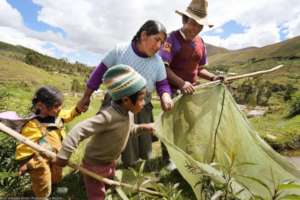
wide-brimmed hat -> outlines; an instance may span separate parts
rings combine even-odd
[[[181,11],[177,10],[175,12],[180,15],[184,15],[195,20],[198,24],[202,25],[206,25],[210,27],[210,28],[214,26],[214,25],[209,22],[207,18],[207,10],[208,4],[207,0],[192,0],[192,1],[189,5],[185,11]]]

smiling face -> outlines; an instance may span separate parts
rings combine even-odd
[[[161,32],[157,33],[158,34],[148,35],[144,30],[141,35],[141,39],[140,41],[141,47],[140,51],[144,53],[148,56],[150,57],[156,54],[159,50],[164,42],[166,37],[165,33]]]
[[[184,23],[183,24],[182,31],[186,37],[187,40],[192,40],[202,31],[203,27],[203,25],[198,24],[196,21],[191,18],[188,18],[186,22]]]

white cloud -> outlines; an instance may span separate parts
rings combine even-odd
[[[221,26],[232,19],[237,23],[245,27],[244,33],[234,34],[231,35],[227,38],[223,39],[219,37],[206,36],[205,39],[209,43],[231,49],[235,49],[244,48],[250,46],[255,46],[260,47],[280,41],[279,27],[285,24],[285,28],[290,37],[294,37],[300,33],[300,20],[299,15],[300,5],[297,0],[291,0],[287,1],[283,0],[261,0],[249,1],[232,0],[230,1],[210,1],[209,10],[209,14],[211,18],[217,26]],[[214,12],[214,10],[218,10],[221,12]]]
[[[39,48],[43,48],[44,43],[49,43],[64,55],[75,55],[75,53],[83,51],[96,53],[97,55],[105,53],[109,49],[113,47],[116,43],[130,41],[137,30],[147,19],[155,19],[161,21],[167,28],[170,31],[181,27],[181,18],[174,11],[177,9],[184,10],[191,0],[174,0],[170,1],[154,0],[128,0],[124,1],[120,0],[62,0],[58,1],[48,0],[33,0],[34,3],[39,5],[41,9],[38,14],[38,21],[45,23],[63,30],[65,34],[63,36],[59,33],[50,30],[46,32],[39,32],[26,28],[18,11],[14,9],[4,0],[0,1],[0,26],[12,28],[24,34],[24,41],[27,38],[36,40],[36,44]],[[206,42],[219,46],[232,49],[244,48],[250,46],[262,46],[280,41],[279,27],[283,27],[289,37],[294,37],[300,33],[300,5],[297,0],[251,0],[239,0],[215,1],[209,0],[209,20],[215,23],[215,34],[221,34],[223,29],[222,25],[232,20],[245,27],[244,33],[232,34],[228,38],[223,38],[216,36],[204,36]]]
[[[140,1],[132,0],[123,1],[111,0],[105,0],[101,1],[95,0],[86,1],[82,0],[77,0],[75,4],[74,2],[69,0],[60,1],[40,0],[32,0],[42,7],[38,19],[43,22],[53,26],[62,28],[66,33],[68,38],[78,46],[96,52],[102,53],[113,47],[117,43],[131,40],[131,39],[141,25],[148,19],[157,19],[166,24],[174,25],[174,22],[180,27],[180,17],[174,13],[175,8],[174,4],[170,4],[169,2],[163,2],[159,0],[138,0]],[[175,4],[176,5],[180,1],[177,0]],[[170,6],[174,6],[174,8],[170,8]]]
[[[45,42],[43,42],[34,38],[29,37],[27,36],[23,33],[13,28],[11,28],[0,26],[0,35],[1,41],[2,41],[15,45],[21,45],[35,50],[39,52],[47,55],[54,56],[54,52],[50,49],[44,48]]]
[[[9,27],[18,28],[22,29],[23,27],[22,17],[18,11],[10,6],[6,1],[7,0],[4,0],[0,1],[0,24],[1,26],[5,26]]]
[[[16,45],[21,45],[35,50],[41,53],[51,56],[60,58],[64,56],[66,57],[70,56],[75,52],[80,50],[80,46],[73,42],[69,39],[65,39],[62,34],[58,32],[54,32],[50,30],[44,32],[40,32],[36,31],[30,29],[24,25],[23,19],[19,11],[14,8],[5,0],[0,0],[0,41],[1,41]],[[95,54],[91,54],[92,58],[100,56]]]
[[[247,47],[254,46],[259,47],[278,42],[280,41],[279,29],[276,25],[272,24],[270,24],[262,27],[258,27],[254,26],[245,30],[245,33],[239,33],[230,35],[228,38],[223,39],[219,37],[215,36],[204,36],[204,40],[208,43],[224,47],[228,49],[239,49]]]
[[[299,13],[294,19],[289,21],[290,22],[285,23],[284,26],[287,29],[284,29],[285,33],[287,33],[287,38],[290,38],[300,35],[300,11]]]
[[[77,0],[75,4],[70,0],[53,1],[49,0],[32,0],[43,8],[39,14],[39,20],[50,25],[61,28],[66,32],[68,38],[77,46],[94,52],[98,52],[102,53],[113,47],[116,43],[120,42],[129,41],[133,36],[141,24],[148,19],[157,19],[165,24],[169,30],[178,29],[181,25],[181,18],[173,12],[177,9],[184,10],[190,1],[174,0],[170,3],[169,1],[153,0],[129,0],[125,1],[115,0],[105,0],[101,1],[95,0]],[[291,0],[287,1],[283,0],[255,0],[251,1],[245,0],[231,0],[229,1],[209,1],[209,17],[216,25],[215,33],[221,33],[221,26],[227,22],[233,20],[247,28],[246,33],[234,34],[223,40],[218,37],[213,37],[224,47],[234,49],[247,47],[244,45],[255,46],[262,46],[279,41],[279,31],[278,27],[282,24],[292,21],[295,17],[299,9],[298,0]],[[290,34],[294,35],[297,25],[289,24],[288,27]]]
[[[17,44],[25,46],[46,54],[49,55],[53,55],[52,51],[49,52],[46,48],[42,47],[47,44],[45,43],[53,42],[53,45],[63,50],[67,51],[71,51],[71,49],[63,45],[65,43],[62,36],[58,33],[54,33],[53,31],[39,32],[30,29],[25,26],[21,14],[14,8],[9,4],[8,4],[6,0],[2,0],[0,3],[0,25],[1,31],[0,36],[0,40],[6,42],[13,44]]]

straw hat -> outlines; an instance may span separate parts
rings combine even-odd
[[[198,24],[202,25],[206,25],[210,27],[210,29],[214,25],[210,23],[207,18],[207,10],[208,4],[207,0],[192,0],[192,1],[189,5],[185,11],[180,11],[176,10],[175,12],[180,15],[185,15],[190,18],[194,19]]]

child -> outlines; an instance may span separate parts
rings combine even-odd
[[[146,102],[144,100],[146,92],[146,80],[139,74],[130,67],[126,65],[117,65],[108,69],[108,70],[104,75],[103,81],[107,88],[109,93],[112,97],[112,101],[111,105],[99,111],[97,115],[86,120],[75,126],[71,131],[68,136],[63,142],[63,146],[58,154],[55,162],[59,165],[63,166],[67,164],[67,162],[73,151],[77,148],[79,143],[84,139],[92,136],[86,147],[83,162],[83,167],[96,173],[104,177],[113,177],[115,172],[115,162],[118,158],[126,145],[130,134],[134,134],[141,130],[152,132],[154,131],[154,127],[153,123],[147,124],[134,124],[134,114],[140,112]],[[84,179],[88,200],[103,200],[105,197],[105,184],[90,177],[84,175]]]
[[[61,142],[64,135],[64,124],[70,121],[75,117],[80,114],[76,108],[69,110],[61,110],[63,99],[62,95],[56,88],[45,86],[37,90],[33,99],[32,100],[32,109],[34,116],[22,127],[21,132],[22,135],[56,153],[61,149]],[[50,196],[51,192],[51,185],[56,183],[62,179],[62,168],[58,166],[51,164],[49,160],[43,157],[37,152],[26,145],[21,143],[17,145],[16,152],[16,160],[20,162],[19,174],[21,175],[27,172],[30,174],[32,183],[32,189],[36,197],[41,198],[46,198]]]

